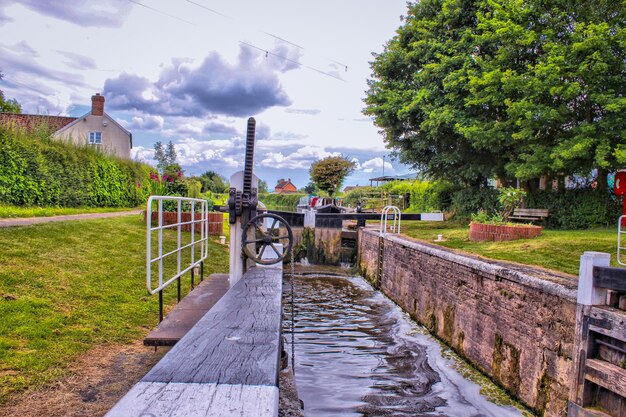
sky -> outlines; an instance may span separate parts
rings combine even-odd
[[[0,70],[4,75],[0,87],[7,98],[14,98],[22,105],[23,113],[80,116],[89,111],[93,93],[105,95],[105,111],[133,133],[132,158],[153,164],[154,142],[174,142],[185,176],[196,175],[212,169],[227,178],[243,168],[246,121],[251,116],[257,120],[254,172],[272,188],[280,178],[290,178],[299,189],[308,183],[310,163],[328,156],[341,155],[355,161],[356,168],[343,185],[367,185],[372,177],[384,175],[405,175],[412,169],[392,160],[377,126],[362,112],[373,53],[380,53],[400,25],[407,6],[405,0],[321,0],[305,2],[289,0],[243,1],[209,0],[75,0],[71,2],[47,0],[0,0]]]

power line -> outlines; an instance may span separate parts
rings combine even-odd
[[[215,10],[210,8],[203,5],[190,0],[186,0],[187,2],[195,5],[201,8],[228,19],[233,20],[231,17],[221,13]]]
[[[154,7],[143,4],[135,0],[126,0],[132,3],[143,7],[153,11],[160,14],[164,15],[177,20],[188,24],[194,26],[198,26],[192,22],[189,21],[168,13],[155,8]]]

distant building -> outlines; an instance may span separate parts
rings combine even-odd
[[[399,176],[383,176],[369,179],[370,183],[370,186],[373,186],[373,182],[376,182],[376,186],[378,186],[380,182],[400,181],[413,180],[417,179],[417,174],[412,173],[414,174],[407,174]]]
[[[110,116],[104,112],[104,97],[96,93],[92,98],[92,107],[89,113],[77,118],[71,117],[6,113],[0,113],[0,125],[5,125],[21,128],[32,131],[42,128],[49,130],[54,138],[71,141],[76,144],[84,144],[98,147],[106,152],[123,158],[130,159],[130,152],[132,148],[132,134],[124,128]]]
[[[357,185],[355,186],[346,186],[343,190],[344,193],[346,193],[353,190],[359,186]]]
[[[275,188],[274,192],[279,194],[283,194],[296,193],[297,191],[297,187],[292,183],[290,178],[286,181],[283,179],[278,180],[278,182]]]

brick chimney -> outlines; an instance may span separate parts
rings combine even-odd
[[[105,98],[98,93],[96,93],[92,98],[92,110],[91,114],[95,116],[103,116],[104,110],[104,106]]]

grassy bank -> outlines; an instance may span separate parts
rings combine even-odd
[[[126,217],[53,223],[27,227],[0,229],[0,336],[0,403],[4,402],[12,395],[26,388],[40,386],[66,374],[68,366],[79,354],[96,345],[111,343],[126,343],[143,337],[158,321],[157,297],[149,295],[145,287],[145,224],[139,215]],[[225,247],[212,241],[204,274],[228,271],[228,253]],[[175,287],[165,291],[165,303],[173,304],[176,292]],[[182,282],[188,286],[188,279]]]
[[[493,259],[511,261],[529,265],[533,265],[577,275],[579,268],[580,255],[586,251],[595,251],[611,253],[612,259],[612,265],[617,265],[615,260],[617,240],[617,233],[616,228],[597,228],[586,230],[544,230],[542,236],[534,239],[528,239],[505,242],[469,242],[469,226],[463,223],[445,222],[427,222],[407,221],[402,223],[402,234],[444,246],[469,252]],[[438,234],[443,234],[444,242],[434,242]]]
[[[136,208],[126,208],[112,207],[108,208],[102,207],[86,207],[80,208],[58,207],[22,207],[0,204],[0,218],[17,218],[40,217],[44,217],[62,215],[69,215],[89,213],[120,212],[121,211],[133,210]]]

